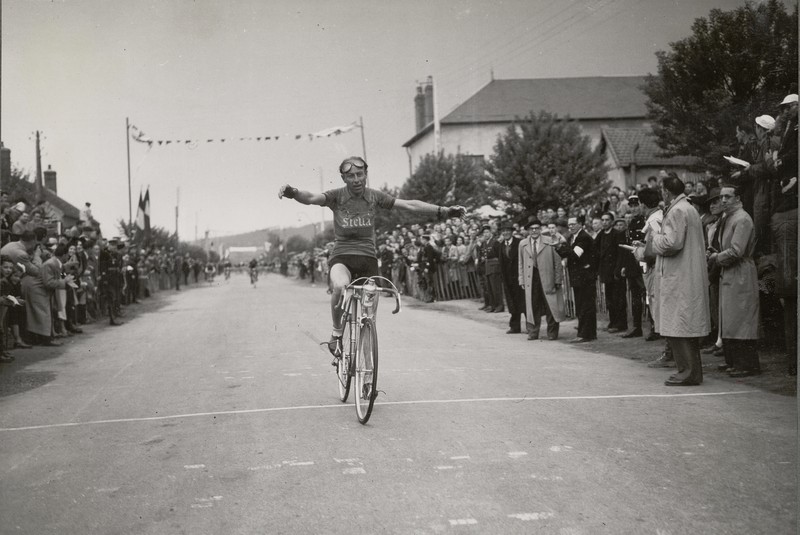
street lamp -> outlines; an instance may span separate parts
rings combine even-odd
[[[317,246],[317,225],[306,213],[302,212],[298,212],[298,216],[305,216],[309,222],[312,226],[313,232],[313,247]],[[298,222],[302,222],[302,218],[298,217]]]

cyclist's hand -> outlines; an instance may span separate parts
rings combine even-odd
[[[286,184],[280,188],[279,193],[279,199],[285,197],[290,199],[294,199],[298,193],[298,189]]]
[[[463,219],[466,215],[466,208],[462,206],[452,206],[447,208],[447,218],[458,218]]]

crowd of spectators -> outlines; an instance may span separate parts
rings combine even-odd
[[[91,209],[88,202],[76,224],[68,228],[42,204],[30,208],[23,200],[11,202],[6,193],[0,192],[0,358],[0,362],[14,361],[9,349],[27,349],[34,345],[60,345],[59,338],[83,334],[82,325],[103,320],[114,326],[121,325],[120,316],[124,316],[126,307],[163,290],[180,288],[181,284],[197,283],[204,264],[203,259],[178,254],[173,247],[145,247],[118,237],[104,238],[97,223],[91,216]]]
[[[522,220],[511,217],[472,217],[422,225],[399,226],[377,237],[380,272],[403,292],[425,301],[483,297],[481,309],[488,313],[510,312],[508,334],[525,332],[530,340],[538,340],[541,317],[547,317],[547,339],[558,339],[560,321],[569,316],[578,318],[576,343],[592,342],[597,336],[597,310],[609,313],[605,330],[625,338],[644,337],[646,341],[664,340],[664,349],[650,367],[675,367],[679,370],[665,382],[669,385],[693,385],[702,383],[701,352],[725,358],[718,367],[735,378],[760,374],[758,339],[778,340],[785,352],[787,373],[796,375],[797,201],[797,95],[789,95],[776,107],[776,118],[762,114],[737,128],[738,159],[723,176],[706,173],[703,180],[682,182],[675,173],[663,171],[624,192],[615,186],[601,202],[579,207],[546,207]],[[325,252],[307,255],[317,268],[324,271]]]

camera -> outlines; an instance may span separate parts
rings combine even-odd
[[[645,236],[645,232],[643,230],[639,229],[640,230],[630,230],[629,232],[629,236],[631,241],[644,241]]]

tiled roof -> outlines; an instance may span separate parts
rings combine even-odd
[[[442,124],[505,123],[543,110],[562,118],[567,117],[578,120],[601,119],[642,119],[646,117],[645,96],[640,88],[645,82],[645,76],[603,77],[493,80],[440,120]],[[429,123],[406,142],[403,146],[407,147],[433,128],[433,123]]]
[[[635,164],[641,166],[689,166],[697,162],[697,158],[686,156],[665,157],[661,155],[662,150],[658,146],[651,129],[647,127],[631,128],[607,128],[601,128],[604,142],[609,153],[619,167],[629,167],[634,161],[634,150],[635,148]]]
[[[640,88],[646,79],[641,76],[620,77],[595,77],[497,80],[492,81],[442,119],[443,124],[449,123],[510,121],[541,110],[563,117],[568,116],[573,119],[642,118],[646,117],[646,97]]]
[[[67,201],[60,197],[54,192],[47,188],[43,188],[43,198],[52,205],[64,213],[65,216],[76,220],[80,218],[80,210]]]

